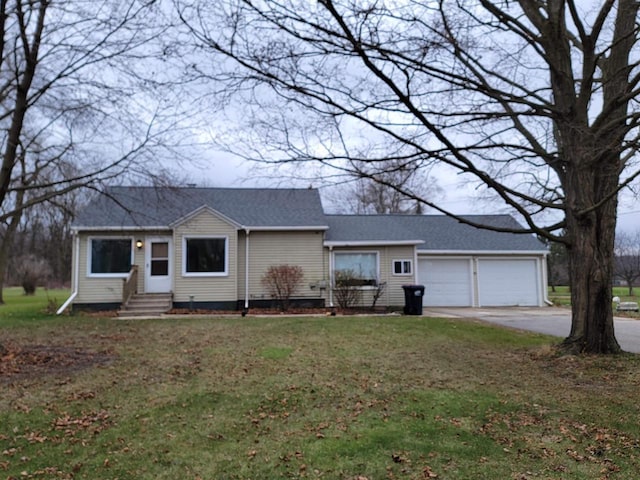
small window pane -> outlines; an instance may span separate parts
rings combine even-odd
[[[157,243],[153,242],[155,243],[152,243],[152,257],[155,258],[168,258],[168,244],[167,242]]]
[[[91,273],[98,274],[109,274],[128,273],[131,268],[131,240],[127,239],[91,239]]]
[[[169,271],[169,264],[168,260],[151,260],[151,276],[164,276],[168,275]]]
[[[197,239],[186,239],[186,273],[224,273],[226,269],[225,261],[226,257],[226,241],[222,238],[201,238]]]
[[[412,267],[411,269],[412,262],[409,260],[396,260],[393,264],[393,268],[394,274],[399,275],[408,275],[412,273]]]

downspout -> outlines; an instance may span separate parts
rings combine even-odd
[[[245,228],[245,234],[246,232],[245,239],[245,297],[244,304],[243,317],[248,312],[249,306],[249,242],[250,230]]]
[[[328,287],[329,293],[329,305],[332,310],[334,308],[333,299],[334,272],[334,266],[332,250],[333,252],[333,246],[329,245],[329,283]]]
[[[546,262],[548,253],[545,253],[542,260],[538,260],[540,267],[542,282],[543,302],[549,306],[554,306],[553,302],[549,300],[548,295],[548,281],[547,260]]]
[[[80,246],[79,235],[76,233],[74,233],[74,237],[75,249],[74,255],[73,288],[72,294],[70,296],[56,312],[56,316],[62,314],[66,309],[73,301],[76,297],[78,293],[79,287],[79,258]]]

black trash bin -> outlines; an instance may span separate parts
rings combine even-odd
[[[404,290],[405,296],[404,315],[422,315],[423,298],[425,289],[424,285],[403,285],[402,287]]]

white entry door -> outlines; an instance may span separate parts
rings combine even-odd
[[[172,274],[173,270],[172,253],[172,237],[148,237],[146,240],[145,257],[145,292],[150,293],[168,293],[172,291]]]

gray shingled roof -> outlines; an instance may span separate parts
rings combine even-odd
[[[398,242],[412,240],[420,240],[424,242],[417,245],[418,251],[541,251],[546,251],[546,246],[532,235],[497,232],[473,227],[462,223],[452,218],[441,215],[327,215],[328,230],[326,236],[326,241],[339,243],[384,242]],[[499,227],[515,229],[522,228],[514,218],[508,215],[476,215],[464,217],[474,222]]]
[[[472,227],[442,215],[325,215],[317,189],[188,188],[123,187],[110,187],[107,192],[94,200],[79,214],[73,225],[76,229],[167,228],[204,206],[214,209],[241,226],[256,228],[328,228],[325,241],[338,243],[391,242],[415,242],[418,250],[473,251],[545,251],[546,247],[532,235],[502,233]],[[509,215],[477,215],[467,217],[474,222],[515,229],[522,227]]]
[[[318,191],[314,189],[257,189],[199,188],[137,187],[110,187],[105,195],[101,195],[89,204],[78,216],[73,225],[77,229],[167,227],[200,208],[206,205],[242,226],[258,228],[282,228],[286,227],[299,228],[306,227],[321,228],[327,225]]]

